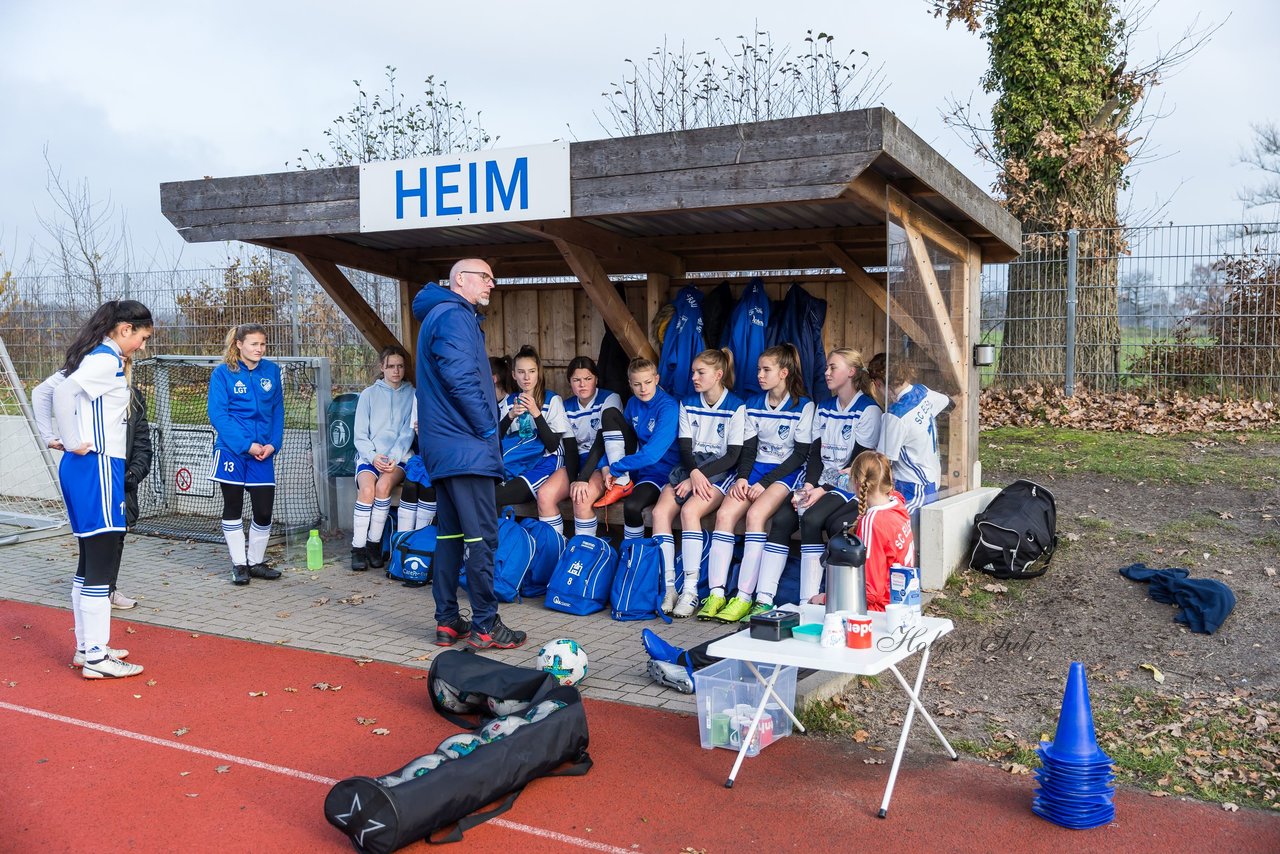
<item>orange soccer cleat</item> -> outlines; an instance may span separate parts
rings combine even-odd
[[[625,484],[620,484],[616,482],[606,490],[602,497],[593,504],[593,508],[602,508],[613,504],[629,495],[634,490],[634,483],[629,481]]]

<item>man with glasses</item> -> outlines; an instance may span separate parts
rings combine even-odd
[[[495,506],[495,487],[504,474],[498,430],[498,414],[478,306],[487,306],[495,281],[488,263],[475,258],[458,261],[451,270],[447,287],[428,283],[413,300],[413,313],[422,324],[417,346],[417,386],[420,453],[437,493],[437,543],[433,565],[436,630],[435,645],[448,647],[465,638],[472,647],[510,649],[523,645],[527,634],[509,629],[499,618],[494,586],[494,563],[498,527]],[[465,561],[471,607],[469,622],[459,611],[457,594],[460,571]]]

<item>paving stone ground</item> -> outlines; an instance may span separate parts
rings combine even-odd
[[[133,610],[113,612],[113,645],[128,647],[124,624],[130,621],[382,661],[426,669],[436,651],[431,588],[407,589],[378,570],[356,573],[346,566],[350,548],[337,539],[325,542],[326,564],[320,571],[306,571],[302,542],[273,546],[267,556],[284,574],[278,581],[253,580],[247,587],[230,584],[225,546],[129,534],[127,538],[118,588],[139,602]],[[640,633],[649,626],[674,644],[687,647],[729,632],[724,625],[693,620],[616,622],[605,611],[581,618],[546,609],[540,598],[501,606],[500,613],[507,626],[528,632],[529,641],[522,649],[484,653],[514,664],[531,665],[541,644],[557,637],[572,637],[588,650],[591,671],[582,688],[584,696],[694,713],[694,697],[658,686],[648,677]],[[68,650],[72,651],[70,587],[78,553],[72,536],[65,535],[0,547],[0,598],[67,608]],[[830,690],[831,682],[819,675],[800,682],[799,696]],[[146,664],[145,647],[133,650],[137,662]]]

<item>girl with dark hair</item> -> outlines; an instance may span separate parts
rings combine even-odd
[[[219,483],[223,498],[222,529],[232,562],[231,579],[234,585],[247,585],[251,577],[270,580],[278,579],[281,573],[263,562],[270,535],[275,485],[274,459],[283,440],[284,410],[282,379],[278,366],[264,358],[267,346],[266,328],[257,324],[242,324],[228,330],[223,362],[211,374],[207,409],[210,422],[216,431],[211,480]],[[245,491],[250,497],[252,516],[247,544],[242,520]]]
[[[511,358],[504,355],[495,357],[488,357],[497,400],[501,401],[509,393],[512,368]]]
[[[353,440],[357,451],[355,480],[358,489],[353,512],[353,535],[351,549],[351,570],[362,571],[369,567],[381,568],[383,564],[381,543],[394,489],[405,479],[405,466],[412,447],[416,395],[412,384],[404,381],[408,358],[407,352],[396,343],[383,348],[379,355],[380,378],[360,393],[356,409]]]
[[[77,649],[72,661],[87,679],[130,677],[142,672],[142,666],[123,661],[129,651],[109,648],[111,604],[109,597],[119,571],[125,528],[125,472],[128,453],[127,421],[131,398],[124,361],[143,349],[153,330],[153,319],[147,307],[133,300],[113,300],[99,307],[69,345],[61,372],[66,378],[53,390],[53,413],[58,435],[65,449],[58,472],[72,533],[77,537],[80,553],[71,595]]]
[[[699,602],[697,587],[701,569],[704,533],[701,520],[704,515],[717,509],[735,479],[735,472],[743,442],[744,412],[742,401],[728,389],[733,383],[733,355],[726,349],[701,351],[692,361],[692,383],[694,391],[680,406],[678,443],[681,466],[673,471],[653,510],[653,534],[661,549],[666,589],[662,610],[682,618],[692,616]],[[684,576],[683,588],[677,600],[673,527],[677,514],[681,520],[681,548]]]
[[[586,356],[579,356],[570,361],[565,373],[574,395],[564,404],[572,436],[566,437],[566,466],[553,474],[546,487],[550,497],[568,495],[572,498],[574,518],[574,534],[595,536],[597,529],[597,516],[593,505],[605,492],[601,467],[610,462],[619,460],[635,447],[633,430],[629,446],[624,436],[628,427],[622,414],[622,403],[619,394],[599,388],[599,372],[594,360]],[[624,486],[631,482],[625,475]]]
[[[751,399],[745,407],[745,440],[737,468],[737,479],[717,512],[708,562],[709,595],[697,615],[701,619],[735,623],[772,608],[772,604],[752,602],[766,539],[765,529],[777,509],[782,506],[801,480],[809,452],[815,405],[805,394],[798,350],[789,343],[767,348],[758,359],[757,381],[762,392]],[[745,542],[736,595],[726,600],[726,585],[736,539],[734,530],[745,514]]]
[[[512,359],[512,374],[517,389],[499,403],[500,419],[498,433],[502,438],[503,460],[507,480],[496,489],[497,506],[501,507],[537,500],[538,518],[560,532],[564,528],[558,505],[560,498],[544,488],[554,473],[565,465],[565,438],[571,435],[563,401],[558,394],[545,389],[541,359],[533,347],[525,344]]]

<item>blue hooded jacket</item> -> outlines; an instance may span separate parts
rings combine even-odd
[[[734,355],[735,373],[734,393],[744,398],[760,393],[756,368],[760,356],[767,347],[766,330],[770,322],[771,306],[762,279],[753,276],[731,313],[721,345],[728,347]]]
[[[691,375],[692,363],[695,357],[706,348],[703,337],[703,323],[701,306],[703,295],[696,287],[686,286],[679,291],[673,303],[675,310],[666,332],[658,365],[661,387],[679,400],[693,392]]]
[[[479,475],[503,479],[501,446],[497,434],[498,414],[481,321],[475,307],[450,289],[430,283],[419,292],[413,302],[413,315],[422,323],[417,346],[417,387],[420,454],[432,481],[456,475]]]

